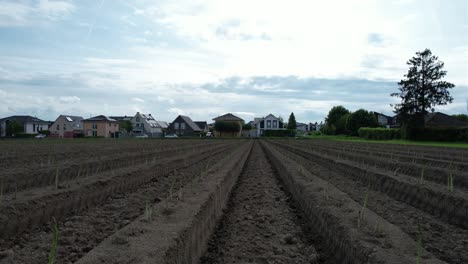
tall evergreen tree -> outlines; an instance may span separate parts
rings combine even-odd
[[[410,67],[404,79],[399,82],[399,92],[390,94],[391,96],[401,98],[401,103],[394,105],[395,113],[400,115],[404,123],[410,122],[412,126],[424,127],[424,115],[428,113],[428,110],[434,110],[435,105],[445,105],[453,101],[453,97],[450,96],[449,90],[456,85],[442,80],[446,75],[446,71],[443,71],[444,63],[438,60],[438,57],[433,55],[429,48],[421,52],[417,52],[415,57],[411,58],[407,63]]]
[[[294,130],[297,128],[297,125],[295,117],[293,112],[292,112],[289,117],[288,123],[287,125],[287,129]]]

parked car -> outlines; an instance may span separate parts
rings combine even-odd
[[[143,135],[139,135],[134,138],[140,139],[143,139],[148,138],[148,135],[144,134]]]
[[[37,139],[41,139],[46,138],[46,135],[42,134],[39,134],[34,137]]]
[[[213,137],[213,136],[212,132],[207,132],[206,135],[206,137]]]
[[[165,135],[165,138],[177,138],[179,137],[175,134],[169,134]]]

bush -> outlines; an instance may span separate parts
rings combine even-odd
[[[42,134],[48,136],[50,135],[50,131],[48,130],[42,130],[38,131],[38,134]]]
[[[320,132],[326,135],[335,135],[336,129],[335,125],[329,124],[328,123],[324,125],[320,130]]]
[[[407,135],[408,139],[414,140],[427,141],[435,141],[454,142],[458,141],[463,142],[468,142],[468,128],[412,128],[408,131]]]
[[[214,126],[215,130],[221,132],[239,132],[241,127],[240,128],[240,124],[237,122],[233,122],[217,121]]]
[[[313,136],[320,136],[323,134],[319,131],[315,131],[308,133]]]
[[[359,137],[366,139],[379,140],[385,140],[400,139],[401,137],[400,129],[379,128],[360,127],[358,131]]]
[[[294,137],[296,132],[295,130],[285,129],[287,130],[265,130],[263,136],[266,137]]]
[[[353,136],[357,136],[359,128],[364,127],[378,127],[379,125],[376,118],[375,117],[372,113],[367,111],[363,109],[359,109],[351,114],[346,121],[346,129],[348,133]]]
[[[340,117],[335,124],[336,129],[335,132],[336,135],[347,135],[351,133],[347,130],[346,123],[347,125],[347,121],[351,116],[351,114],[349,113]]]
[[[14,135],[16,136],[14,137],[19,138],[33,138],[38,135],[36,134],[20,133],[18,133]]]
[[[254,128],[249,124],[245,124],[245,126],[244,124],[242,129],[248,131],[248,130],[252,130]]]

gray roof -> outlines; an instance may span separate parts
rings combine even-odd
[[[97,116],[83,120],[84,121],[102,121],[113,122],[117,122],[116,120],[103,115],[98,115],[100,116]]]
[[[67,122],[73,126],[71,127],[78,128],[82,128],[81,123],[84,120],[83,117],[79,116],[64,115],[60,115],[57,119],[61,117],[64,117]]]
[[[194,123],[202,130],[208,129],[208,125],[206,121],[195,121]]]
[[[161,128],[168,128],[169,126],[169,124],[167,122],[163,121],[156,121]]]
[[[226,114],[215,118],[212,120],[219,121],[217,120],[222,121],[244,121],[244,120],[230,113],[228,113]]]
[[[0,121],[5,121],[7,120],[12,121],[16,121],[22,123],[48,123],[50,122],[46,121],[39,119],[39,118],[27,115],[14,115],[16,116],[12,116],[0,119]]]
[[[108,117],[117,121],[129,121],[134,117],[130,116],[110,116]]]
[[[196,123],[192,121],[192,119],[191,118],[187,116],[179,115],[185,122],[186,123],[190,126],[193,131],[200,131],[203,129],[200,129]]]
[[[430,113],[426,114],[424,118],[426,124],[429,123],[439,126],[450,127],[463,127],[468,126],[468,122],[460,120],[452,116],[439,112],[433,112],[435,113]]]

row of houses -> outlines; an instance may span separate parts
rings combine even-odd
[[[183,115],[177,116],[171,123],[156,120],[151,114],[143,114],[138,112],[133,116],[109,116],[101,115],[85,119],[79,116],[61,115],[53,122],[42,120],[36,117],[28,116],[12,116],[0,119],[0,137],[8,137],[17,134],[40,134],[47,130],[50,138],[70,138],[83,136],[90,137],[132,137],[145,135],[151,137],[161,137],[167,134],[174,134],[178,136],[197,136],[212,131],[214,136],[220,137],[224,136],[237,137],[259,137],[264,135],[266,130],[285,130],[286,126],[281,118],[271,114],[246,123],[243,119],[230,113],[213,118],[214,123],[209,124],[205,121],[193,121],[190,117]],[[426,126],[435,127],[448,127],[467,126],[467,123],[445,114],[438,112],[426,114],[425,118]],[[399,127],[398,118],[374,112],[374,114],[380,125],[384,127]],[[319,131],[324,124],[320,122],[306,124],[297,122],[297,131]],[[215,122],[235,123],[239,131],[217,131],[214,127]],[[243,129],[245,124],[249,124],[250,130]]]
[[[180,115],[171,123],[156,120],[151,114],[144,114],[137,112],[135,116],[109,116],[101,115],[85,119],[81,116],[61,115],[53,122],[40,119],[36,117],[28,116],[12,116],[0,119],[0,137],[9,137],[21,134],[33,134],[48,133],[51,138],[70,138],[83,136],[90,137],[117,137],[140,136],[145,135],[151,137],[160,137],[166,134],[175,134],[179,136],[197,136],[210,130],[210,127],[206,121],[193,121],[189,116]],[[220,121],[224,117],[218,117]]]
[[[45,121],[36,117],[28,116],[12,116],[0,119],[0,137],[15,136],[15,134],[38,134],[47,132],[51,138],[71,138],[84,136],[89,137],[132,137],[145,135],[151,137],[160,137],[166,134],[174,134],[178,136],[195,136],[212,131],[214,136],[225,136],[238,137],[242,136],[253,137],[258,137],[263,135],[265,130],[281,130],[286,129],[282,119],[271,114],[261,118],[256,118],[252,121],[248,122],[251,128],[247,131],[242,131],[246,121],[230,113],[213,118],[213,124],[209,124],[205,121],[193,121],[190,117],[183,115],[178,115],[171,123],[156,120],[151,114],[143,114],[138,112],[133,116],[110,116],[100,115],[85,119],[81,116],[67,115],[61,115],[54,121]],[[238,131],[216,131],[213,126],[215,122],[220,122],[235,123],[239,129]],[[306,131],[319,130],[322,124],[313,123],[307,124],[301,123],[297,123],[297,130],[302,131]]]

